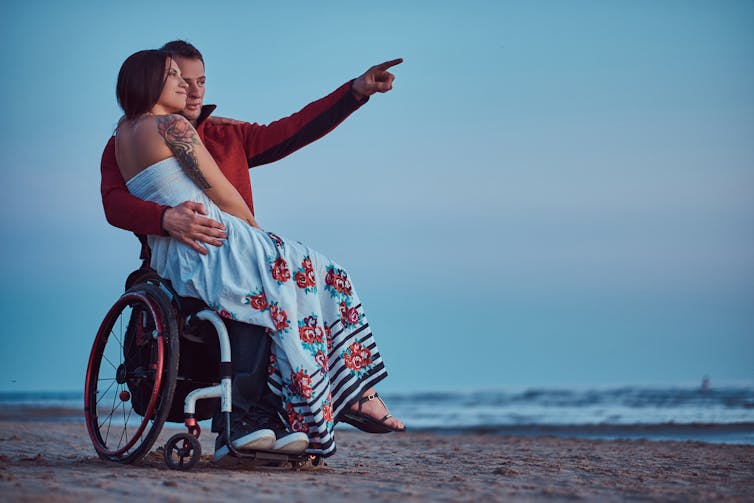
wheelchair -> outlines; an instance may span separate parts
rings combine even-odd
[[[136,463],[148,454],[166,422],[184,423],[188,432],[174,434],[163,447],[164,459],[169,468],[189,471],[201,458],[200,429],[198,422],[213,417],[218,403],[225,420],[225,439],[230,439],[231,385],[231,362],[230,345],[226,328],[219,315],[200,300],[178,296],[168,281],[160,277],[148,265],[148,255],[142,267],[129,275],[125,285],[125,292],[110,309],[103,320],[94,341],[87,366],[84,400],[85,422],[95,450],[101,459],[121,463]],[[229,455],[252,465],[290,465],[294,470],[308,463],[318,465],[321,458],[305,454],[294,455],[265,451],[238,450],[228,441]]]

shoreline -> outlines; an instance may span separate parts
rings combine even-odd
[[[601,501],[647,500],[654,501],[749,501],[754,487],[754,446],[671,441],[573,439],[549,436],[533,437],[462,433],[450,435],[418,432],[374,436],[355,431],[337,431],[338,452],[326,460],[327,466],[309,472],[278,468],[222,469],[210,463],[215,436],[206,429],[201,436],[203,454],[200,463],[190,472],[169,471],[156,450],[175,430],[166,427],[147,458],[134,466],[101,461],[94,452],[83,422],[51,421],[42,417],[19,422],[8,417],[0,422],[0,493],[5,501],[49,501],[62,502],[88,500],[129,501],[144,497],[183,501],[234,500],[285,501],[351,501],[358,499],[377,501],[476,501],[483,499],[514,501],[560,501],[566,499]]]
[[[524,437],[551,437],[600,440],[690,441],[717,444],[754,445],[754,423],[742,422],[738,423],[675,423],[653,424],[608,424],[602,423],[570,425],[566,424],[556,425],[547,424],[429,427],[410,427],[411,432],[418,433],[434,434],[442,436],[470,434],[470,435]],[[8,421],[25,422],[84,423],[83,407],[57,406],[30,404],[0,404],[0,423]],[[182,423],[166,423],[164,428],[183,429]],[[344,424],[338,426],[339,431],[359,431]],[[200,423],[205,430],[204,425],[209,425],[209,420]]]

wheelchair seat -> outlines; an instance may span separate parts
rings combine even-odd
[[[172,286],[170,281],[161,277],[150,267],[143,265],[140,268],[130,273],[125,282],[125,290],[128,291],[135,283],[149,283],[164,287],[170,295],[171,299],[175,305],[179,315],[185,317],[189,316],[209,307],[200,298],[184,297],[179,296]]]

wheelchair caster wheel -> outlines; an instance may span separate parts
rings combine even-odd
[[[317,467],[323,462],[323,458],[321,456],[311,455],[309,458],[310,461],[312,466]]]
[[[189,470],[199,461],[201,454],[201,446],[198,440],[193,436],[187,433],[179,433],[169,439],[164,448],[164,455],[167,466],[172,469],[179,470]]]

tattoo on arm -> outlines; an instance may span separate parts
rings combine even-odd
[[[195,131],[188,121],[182,120],[174,116],[169,115],[157,117],[157,124],[159,133],[163,138],[178,160],[186,174],[193,180],[200,189],[205,190],[212,188],[199,168],[198,161],[194,150],[195,146],[201,143]]]

